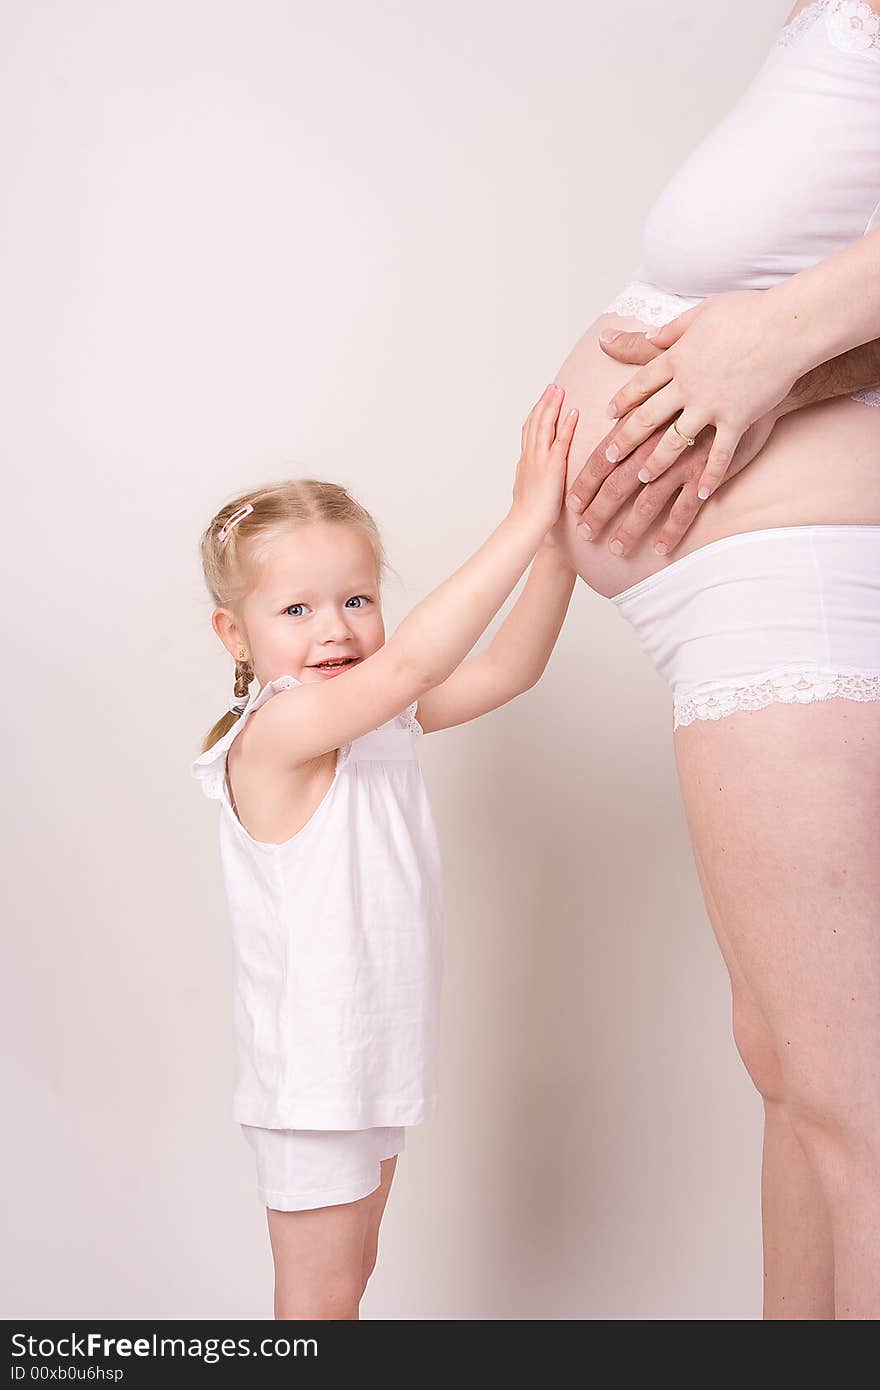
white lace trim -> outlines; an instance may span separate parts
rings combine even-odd
[[[804,33],[824,14],[826,32],[833,45],[844,52],[865,53],[880,60],[880,15],[863,0],[814,0],[778,33],[776,47],[790,47],[796,44]]]
[[[803,33],[810,28],[817,17],[827,6],[829,0],[815,0],[803,9],[787,24],[779,31],[776,41],[776,47],[788,47],[794,45]]]
[[[421,736],[424,732],[416,717],[416,713],[418,700],[407,707],[398,718],[402,721],[402,726],[415,735]]]
[[[630,281],[602,312],[623,316],[633,316],[656,327],[664,325],[701,301],[700,297],[687,297],[668,292],[645,282]]]
[[[687,696],[675,697],[673,729],[686,726],[698,720],[716,720],[741,711],[757,711],[774,703],[803,704],[840,698],[863,702],[880,700],[880,673],[823,670],[812,667],[787,667],[740,684],[711,684],[691,690]]]

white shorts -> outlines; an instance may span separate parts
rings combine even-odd
[[[321,1131],[317,1130],[270,1129],[242,1124],[241,1129],[255,1153],[259,1196],[265,1205],[275,1210],[296,1211],[352,1202],[367,1196],[379,1186],[381,1179],[380,1163],[404,1150],[405,1144],[405,1127],[377,1127],[360,1130]]]
[[[745,710],[758,710],[774,703],[809,703],[838,697],[857,701],[880,700],[880,525],[804,525],[741,533],[704,545],[611,599],[636,629],[643,648],[673,690],[675,729],[703,719],[715,720]]]

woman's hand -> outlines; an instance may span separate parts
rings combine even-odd
[[[549,532],[559,517],[566,480],[568,455],[579,412],[575,408],[562,415],[562,408],[565,394],[562,388],[553,384],[548,386],[523,425],[521,436],[521,454],[517,467],[513,491],[513,511],[527,515],[529,519],[542,518],[544,531]]]
[[[657,429],[619,464],[607,461],[606,450],[615,437],[616,426],[595,448],[571,486],[566,500],[568,508],[582,517],[576,534],[586,542],[595,539],[631,496],[636,500],[609,538],[609,548],[617,555],[628,554],[674,497],[674,502],[653,547],[658,554],[667,554],[678,546],[704,504],[697,493],[714,435],[708,427],[682,455],[655,480],[644,484],[645,465],[664,432]],[[599,340],[604,352],[622,363],[642,365],[654,360],[664,351],[641,332],[616,331]],[[728,480],[741,471],[760,451],[785,409],[785,402],[749,427],[740,441],[726,475]]]
[[[607,413],[624,421],[613,435],[606,453],[610,463],[621,461],[671,419],[641,465],[642,481],[653,481],[678,461],[707,427],[714,432],[697,484],[698,500],[705,500],[724,481],[745,432],[783,400],[799,375],[785,347],[791,340],[791,324],[780,315],[767,291],[736,291],[712,296],[661,328],[652,331],[650,340],[661,354],[636,373],[612,399]]]

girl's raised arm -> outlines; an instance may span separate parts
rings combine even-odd
[[[565,482],[567,457],[576,419],[575,411],[560,419],[564,393],[560,387],[548,387],[523,426],[522,446],[509,513],[481,547],[414,609],[380,650],[327,683],[301,685],[279,693],[252,716],[249,743],[250,755],[293,766],[330,751],[382,725],[449,676],[469,652],[523,574],[559,514]]]

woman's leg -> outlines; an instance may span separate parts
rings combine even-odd
[[[763,1315],[766,1320],[825,1320],[834,1318],[834,1265],[829,1212],[825,1197],[785,1109],[782,1070],[773,1035],[734,954],[712,893],[710,877],[704,868],[694,834],[694,853],[705,902],[731,981],[733,1037],[746,1070],[763,1100],[764,1118],[761,1195],[764,1275],[763,1290]]]
[[[822,1191],[829,1210],[834,1252],[836,1317],[873,1319],[880,1316],[880,1008],[880,870],[875,826],[880,788],[880,704],[834,700],[808,705],[779,705],[714,721],[700,721],[676,732],[676,753],[684,803],[709,902],[759,1018],[765,1023],[779,1062],[779,1098],[774,1101],[772,1148],[767,1174],[771,1210],[780,1202],[776,1172],[783,1154],[795,1162],[797,1153],[781,1122],[782,1111]],[[816,1207],[802,1178],[795,1185],[817,1239],[821,1239]]]
[[[358,1320],[361,1296],[375,1261],[379,1227],[396,1165],[396,1156],[381,1163],[382,1179],[376,1191],[354,1202],[301,1211],[266,1210],[275,1271],[275,1291],[274,1310],[276,1319]]]

